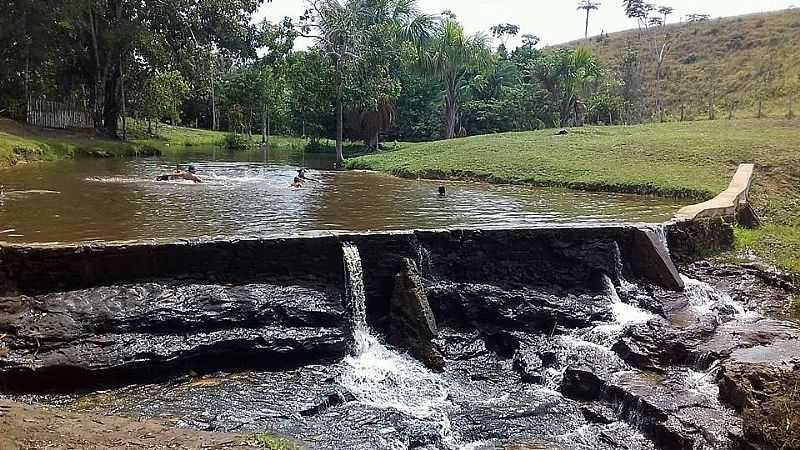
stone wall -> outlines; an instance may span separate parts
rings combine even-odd
[[[357,244],[362,258],[369,297],[388,299],[403,258],[417,259],[420,245],[430,253],[440,275],[453,280],[510,278],[540,285],[558,284],[585,285],[596,272],[606,272],[613,277],[624,274],[629,277],[645,279],[675,289],[671,262],[654,239],[652,230],[645,227],[623,226],[579,226],[523,229],[411,231],[343,234],[315,233],[289,238],[223,241],[190,241],[167,244],[52,245],[46,246],[0,245],[0,295],[38,294],[159,279],[195,279],[221,283],[242,282],[273,278],[314,278],[337,284],[343,277],[341,243],[347,241]]]
[[[343,242],[353,242],[361,253],[369,323],[380,330],[389,330],[391,300],[398,274],[412,261],[426,272],[426,278],[447,283],[452,289],[437,296],[440,309],[466,298],[476,289],[513,290],[520,286],[551,293],[588,294],[602,288],[603,273],[619,284],[622,277],[679,291],[684,286],[663,245],[651,229],[626,226],[490,230],[453,230],[342,234],[322,233],[264,240],[201,241],[166,244],[43,246],[0,246],[0,358],[0,390],[35,390],[44,385],[51,387],[116,383],[165,377],[177,373],[235,368],[278,368],[335,360],[346,355],[350,323],[344,304]],[[552,317],[536,325],[550,329],[565,320],[554,310]],[[465,313],[481,313],[467,304]]]

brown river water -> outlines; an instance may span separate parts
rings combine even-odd
[[[620,194],[578,192],[561,189],[467,183],[408,180],[371,172],[340,172],[329,170],[333,161],[326,155],[312,155],[299,152],[258,151],[233,154],[217,150],[192,147],[179,156],[142,159],[73,160],[21,166],[0,171],[0,181],[3,191],[0,201],[0,241],[24,243],[50,242],[122,241],[126,240],[253,237],[317,230],[365,231],[463,227],[517,227],[577,223],[664,222],[681,206],[680,200]],[[205,183],[155,181],[156,176],[173,170],[177,162],[194,164]],[[316,180],[299,189],[289,187],[298,166],[310,167],[307,176]],[[447,196],[438,196],[437,187],[446,185]]]

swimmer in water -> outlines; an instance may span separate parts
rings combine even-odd
[[[292,183],[291,182],[290,187],[295,188],[302,188],[303,186],[303,179],[298,176],[295,176]]]
[[[179,166],[176,169],[172,174],[167,174],[161,175],[156,178],[156,181],[182,180],[192,181],[195,183],[200,183],[203,181],[196,175],[196,171],[195,167],[190,165],[186,171],[182,171]]]
[[[317,180],[306,176],[306,169],[304,168],[299,168],[301,169],[297,169],[298,174],[296,178],[298,178],[304,182],[307,181],[313,181],[315,182],[319,180]]]

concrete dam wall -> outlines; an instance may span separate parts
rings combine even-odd
[[[295,237],[255,240],[184,242],[168,244],[128,244],[0,247],[0,332],[8,335],[6,358],[0,358],[0,382],[8,389],[21,390],[156,378],[180,371],[243,368],[277,369],[344,357],[347,350],[349,320],[343,304],[344,282],[342,242],[351,242],[359,248],[363,262],[367,317],[377,328],[386,330],[391,296],[404,260],[413,260],[427,276],[457,286],[464,283],[500,286],[509,291],[518,286],[536,287],[557,294],[603,289],[603,275],[620,284],[622,279],[637,280],[679,291],[683,284],[667,253],[661,233],[647,227],[611,226],[496,230],[452,230],[348,234],[322,233]],[[445,323],[451,313],[443,305],[456,296],[466,295],[457,288],[432,294],[432,305]],[[556,314],[531,319],[541,329],[557,327],[564,318]]]

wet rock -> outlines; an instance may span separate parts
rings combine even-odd
[[[581,411],[588,422],[599,424],[610,424],[617,421],[618,419],[613,409],[606,405],[598,403],[592,403],[581,406]]]
[[[267,284],[232,286],[170,282],[102,287],[37,296],[0,299],[0,333],[4,334],[8,353],[0,362],[0,382],[16,389],[34,388],[38,384],[54,387],[59,384],[78,386],[91,383],[118,383],[141,377],[161,377],[190,369],[200,370],[251,367],[285,367],[310,361],[335,359],[345,354],[345,317],[337,291],[314,285]]]
[[[314,416],[332,407],[356,400],[352,393],[348,392],[336,392],[327,395],[321,402],[309,408],[300,411],[300,415],[304,417],[309,417]]]
[[[441,322],[455,328],[463,329],[500,330],[512,330],[545,333],[552,333],[556,327],[573,328],[583,328],[591,326],[593,322],[610,318],[608,307],[609,299],[603,295],[580,294],[572,292],[551,293],[544,289],[534,289],[526,286],[443,282],[431,286],[428,292],[428,298],[434,312]]]
[[[757,311],[768,317],[790,319],[785,315],[791,297],[800,293],[800,279],[795,275],[759,263],[733,264],[705,261],[698,261],[681,268],[685,273],[693,278],[701,280],[726,293],[734,300],[750,310]]]
[[[741,411],[749,407],[753,407],[776,397],[787,393],[794,389],[794,385],[800,382],[800,340],[787,340],[759,346],[736,350],[732,354],[730,359],[723,362],[718,376],[720,391],[720,400]]]
[[[602,402],[612,407],[622,419],[636,426],[653,441],[657,448],[688,450],[705,446],[712,448],[724,448],[730,445],[727,429],[738,427],[738,420],[730,413],[716,403],[714,399],[690,390],[682,384],[651,374],[632,372],[620,372],[603,378],[585,367],[569,368],[565,371],[561,389],[565,396],[583,401]]]
[[[800,331],[792,324],[777,320],[761,318],[746,319],[729,322],[716,329],[714,334],[710,336],[703,342],[696,346],[697,353],[714,359],[721,359],[731,357],[736,351],[743,352],[747,349],[756,348],[751,353],[751,359],[757,361],[761,358],[777,357],[783,342],[800,339]],[[772,344],[777,345],[775,353],[767,349],[762,357],[754,353]],[[740,353],[740,358],[745,358],[748,353]]]
[[[428,301],[423,284],[415,263],[406,257],[402,260],[401,271],[396,275],[394,291],[390,301],[388,338],[390,343],[401,348],[408,349],[412,355],[421,361],[428,367],[434,370],[443,370],[445,360],[432,341],[438,334],[436,322]]]
[[[565,370],[560,389],[565,396],[578,400],[589,401],[599,400],[605,387],[605,382],[588,367],[572,367]]]
[[[514,356],[514,367],[522,376],[522,381],[530,383],[536,383],[541,384],[543,380],[543,374],[545,370],[545,367],[543,362],[539,355],[530,351],[522,351],[516,353]]]
[[[8,390],[21,391],[43,389],[70,388],[132,382],[149,379],[159,379],[191,369],[201,372],[210,370],[251,368],[266,369],[285,369],[314,362],[328,362],[338,359],[346,353],[346,338],[340,329],[265,327],[258,329],[228,329],[205,333],[199,332],[184,335],[168,334],[155,335],[138,333],[106,334],[59,343],[49,343],[47,347],[14,348],[0,363],[0,386]]]
[[[485,336],[477,332],[467,333],[460,333],[448,328],[442,328],[435,342],[447,361],[447,370],[457,372],[465,378],[475,381],[492,381],[507,380],[513,373],[511,369],[511,361],[493,351],[487,343]]]
[[[638,324],[627,328],[624,333],[612,347],[613,351],[619,355],[626,363],[638,368],[663,373],[669,365],[683,365],[694,359],[695,354],[694,348],[704,331],[701,327],[690,330],[677,330],[673,328],[664,320],[656,319],[643,324]],[[707,331],[713,333],[713,328]]]
[[[675,261],[686,262],[694,260],[710,254],[731,249],[734,242],[733,225],[723,218],[708,218],[710,219],[688,220],[673,222],[667,225],[667,237],[671,256]]]
[[[735,436],[743,448],[775,449],[782,448],[800,448],[800,417],[797,413],[800,408],[800,355],[795,350],[788,361],[781,356],[782,361],[772,360],[756,361],[753,357],[748,361],[733,359],[722,364],[718,380],[720,389],[720,400],[742,412],[742,435]]]

